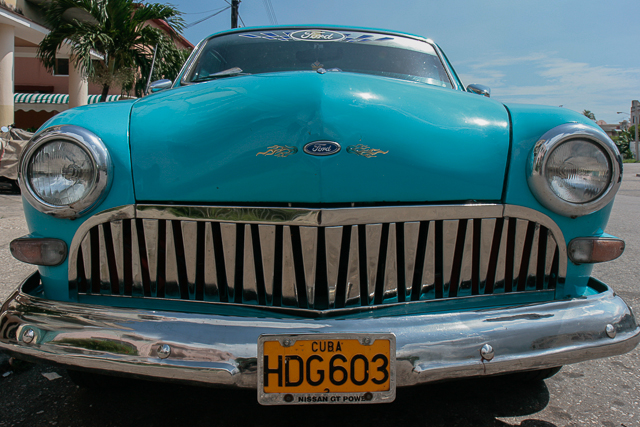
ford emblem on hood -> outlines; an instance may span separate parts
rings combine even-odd
[[[319,156],[325,156],[334,154],[338,153],[341,149],[340,144],[330,141],[315,141],[306,144],[303,149],[308,154]]]

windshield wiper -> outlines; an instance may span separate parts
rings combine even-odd
[[[225,70],[203,77],[192,80],[192,82],[197,82],[215,79],[219,78],[226,77],[241,75],[247,75],[250,73],[243,73],[242,69],[238,67],[234,67],[229,69]]]

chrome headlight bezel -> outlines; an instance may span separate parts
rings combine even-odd
[[[84,214],[100,202],[106,195],[111,183],[112,171],[113,167],[109,153],[105,145],[99,137],[87,129],[73,125],[60,125],[51,127],[33,137],[22,154],[19,166],[18,177],[23,196],[32,206],[41,212],[60,218],[76,218]],[[69,205],[54,205],[45,201],[39,197],[32,187],[28,176],[29,164],[33,156],[46,144],[57,140],[61,140],[74,144],[86,152],[91,162],[93,169],[92,186],[84,197]]]
[[[530,189],[538,201],[547,208],[559,214],[570,217],[577,217],[587,215],[600,210],[612,201],[621,183],[622,177],[622,158],[615,144],[603,131],[578,123],[568,123],[555,127],[547,132],[538,140],[529,156],[527,164],[527,180]],[[582,203],[574,203],[562,199],[553,191],[547,178],[547,163],[552,152],[562,144],[572,140],[582,140],[597,145],[608,158],[610,170],[610,180],[604,191],[596,198],[590,201]]]

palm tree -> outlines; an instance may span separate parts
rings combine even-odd
[[[170,50],[169,45],[175,49],[173,43],[162,31],[145,24],[151,19],[163,19],[178,33],[185,27],[179,11],[172,6],[153,3],[141,4],[132,0],[53,0],[45,5],[45,17],[51,30],[39,45],[38,56],[47,69],[51,70],[55,67],[57,51],[65,44],[69,46],[74,64],[86,73],[89,78],[99,82],[102,86],[101,102],[105,100],[111,85],[115,82],[122,82],[122,74],[137,74],[139,69],[147,67],[154,46],[163,46]],[[95,61],[96,53],[103,58]]]
[[[583,110],[582,114],[586,117],[592,120],[592,121],[596,121],[596,119],[594,113],[589,110]]]

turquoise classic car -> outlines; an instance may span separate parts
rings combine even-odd
[[[590,120],[567,109],[505,104],[491,100],[488,88],[478,85],[464,86],[438,45],[423,37],[364,29],[328,27],[279,27],[231,30],[211,36],[198,45],[175,81],[154,82],[150,97],[75,108],[56,115],[35,134],[21,158],[20,181],[30,234],[11,242],[14,257],[39,267],[3,305],[0,315],[0,349],[15,357],[64,365],[76,382],[99,384],[108,374],[257,389],[257,399],[264,404],[392,402],[397,387],[450,379],[505,374],[537,380],[552,376],[562,365],[624,353],[638,345],[640,330],[628,305],[605,284],[590,276],[593,264],[614,259],[624,251],[624,242],[604,232],[622,173],[621,157],[612,141]]]

